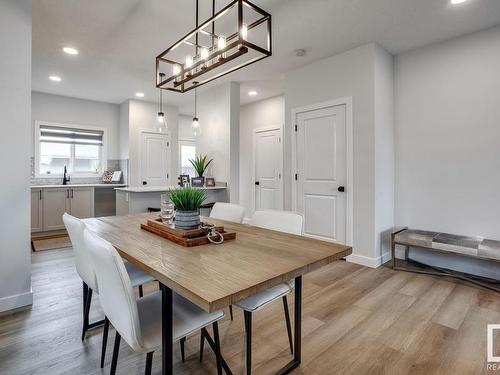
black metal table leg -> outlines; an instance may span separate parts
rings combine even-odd
[[[207,342],[213,351],[215,354],[217,350],[215,342],[211,337],[208,332],[206,328],[202,328],[201,332],[201,336],[204,337]],[[222,355],[221,354],[222,367],[226,373],[228,375],[233,375],[233,374],[227,363]]]
[[[172,290],[160,282],[160,287],[162,295],[162,375],[173,375],[173,295]]]
[[[294,318],[294,359],[286,365],[275,374],[282,375],[290,373],[294,369],[300,366],[301,360],[301,330],[302,290],[302,276],[298,276],[300,277],[295,278],[295,295]]]

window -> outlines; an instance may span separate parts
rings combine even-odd
[[[57,175],[62,175],[66,165],[68,173],[78,176],[92,176],[99,175],[103,172],[104,150],[104,131],[92,128],[76,127],[66,125],[50,124],[37,124],[36,132],[37,130],[38,156],[37,171],[39,176]]]
[[[179,141],[179,151],[180,155],[179,159],[180,163],[180,169],[179,167],[180,174],[184,175],[188,175],[191,177],[195,177],[196,173],[192,165],[189,161],[189,159],[194,159],[196,155],[196,147],[194,141]]]

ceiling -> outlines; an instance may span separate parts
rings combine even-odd
[[[33,0],[33,53],[32,84],[33,90],[112,103],[120,103],[134,96],[137,91],[145,93],[144,100],[157,101],[157,92],[154,86],[155,56],[194,27],[194,0]],[[280,94],[284,91],[284,74],[290,70],[369,42],[376,42],[394,54],[500,24],[500,0],[470,0],[464,4],[453,6],[446,0],[253,0],[255,4],[273,14],[273,56],[216,81],[216,83],[229,80],[241,82],[242,104]],[[179,106],[182,113],[190,113],[193,93],[179,94],[167,91],[164,101]],[[200,0],[202,20],[208,18],[211,0]],[[73,46],[81,52],[74,57],[61,52],[62,46]],[[48,75],[60,75],[63,81],[58,83],[49,80]],[[300,48],[306,50],[306,56],[296,57],[294,51]],[[228,0],[217,0],[217,8],[227,4]],[[257,90],[258,96],[248,97],[249,90]]]

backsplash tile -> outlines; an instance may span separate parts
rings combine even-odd
[[[119,183],[128,184],[128,171],[129,159],[111,159],[107,161],[107,170],[112,171],[122,171],[122,179]],[[33,156],[30,161],[31,167],[31,185],[56,185],[62,183],[62,177],[49,177],[35,178],[35,164]],[[101,177],[74,177],[70,175],[71,179],[70,184],[97,184],[102,182]]]

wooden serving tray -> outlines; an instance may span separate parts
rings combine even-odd
[[[141,224],[142,229],[160,236],[173,242],[186,247],[198,246],[211,243],[210,242],[207,237],[208,231],[207,229],[198,229],[186,230],[175,228],[174,224],[170,225],[165,224],[159,219],[150,220],[145,224]],[[226,232],[223,226],[216,226],[215,230],[223,235],[224,241],[236,239],[236,232]]]

